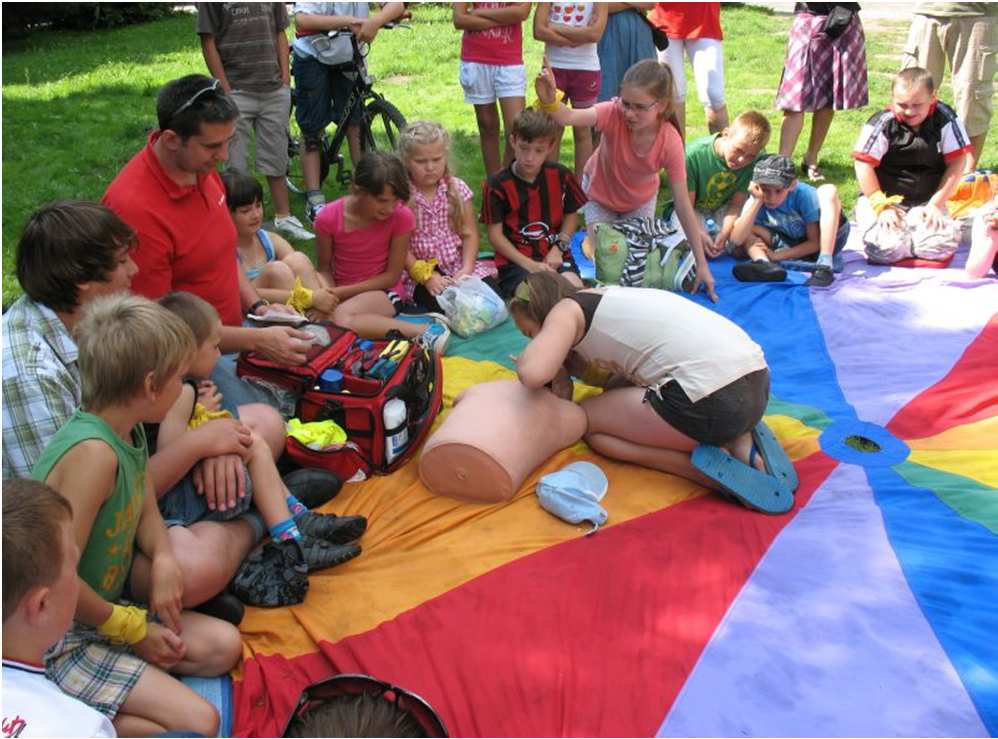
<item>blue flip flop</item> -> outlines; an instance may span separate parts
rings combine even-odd
[[[716,446],[701,444],[691,453],[691,460],[694,467],[715,482],[724,491],[748,508],[768,514],[781,514],[790,510],[794,503],[793,493],[776,477],[762,472],[743,463]]]
[[[799,480],[795,469],[791,460],[772,431],[763,420],[760,420],[751,432],[753,444],[753,459],[750,463],[754,465],[754,454],[757,450],[762,458],[767,471],[781,481],[790,492],[795,492],[799,485]]]

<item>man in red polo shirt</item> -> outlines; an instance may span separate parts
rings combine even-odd
[[[246,328],[242,326],[243,311],[262,313],[267,307],[237,264],[236,233],[225,202],[225,192],[216,168],[227,159],[229,143],[234,134],[238,110],[216,80],[200,75],[189,75],[167,84],[157,98],[158,129],[150,134],[147,145],[131,159],[110,184],[102,201],[138,233],[138,244],[131,254],[140,270],[131,287],[135,293],[156,299],[171,291],[184,290],[200,296],[217,308],[223,323],[221,347],[223,354],[251,350],[287,364],[301,364],[311,335],[288,327]]]

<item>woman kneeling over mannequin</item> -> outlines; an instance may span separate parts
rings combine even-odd
[[[768,400],[770,377],[762,349],[735,323],[684,297],[663,290],[615,287],[580,290],[556,273],[544,271],[529,275],[516,291],[509,308],[519,329],[532,339],[516,363],[520,381],[530,389],[548,385],[559,396],[571,398],[571,375],[607,388],[604,393],[581,402],[588,417],[587,443],[599,454],[679,475],[712,489],[726,489],[748,505],[738,492],[699,471],[690,455],[700,444],[720,447],[733,458],[766,474],[765,462],[753,452],[753,430],[762,418]]]

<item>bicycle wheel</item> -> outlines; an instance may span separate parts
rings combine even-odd
[[[396,150],[401,129],[405,127],[406,121],[401,112],[391,103],[383,97],[376,97],[365,106],[365,120],[367,124],[361,140],[362,146],[365,151],[374,150],[391,152]]]

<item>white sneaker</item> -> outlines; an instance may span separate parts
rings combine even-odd
[[[418,343],[431,352],[443,356],[446,350],[447,345],[451,336],[450,330],[443,323],[433,322],[418,338]]]
[[[274,227],[278,232],[287,237],[297,240],[307,240],[315,238],[314,234],[306,229],[299,219],[292,215],[273,219]]]

